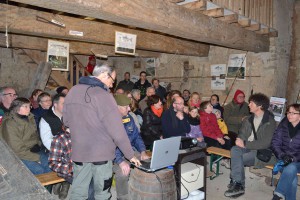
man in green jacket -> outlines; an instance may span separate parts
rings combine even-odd
[[[275,163],[274,158],[267,163],[260,160],[256,157],[257,150],[261,149],[265,149],[269,148],[271,143],[272,137],[276,127],[274,116],[267,110],[269,107],[269,99],[266,95],[259,93],[250,96],[249,101],[249,105],[250,111],[252,115],[248,117],[243,121],[242,126],[239,131],[238,137],[235,142],[236,146],[232,147],[231,152],[231,172],[230,176],[231,180],[227,190],[224,195],[227,197],[237,198],[245,193],[245,175],[244,166],[250,166],[263,167],[271,163]],[[253,128],[254,126],[257,138],[255,137],[252,126]]]

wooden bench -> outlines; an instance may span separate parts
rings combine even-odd
[[[46,186],[62,182],[66,181],[65,180],[64,178],[57,176],[57,173],[55,172],[48,172],[50,173],[40,174],[35,176],[40,182],[43,186]]]
[[[229,150],[227,150],[215,147],[208,147],[206,152],[210,154],[210,171],[212,171],[212,165],[215,163],[217,163],[217,168],[216,175],[210,177],[211,180],[220,175],[219,168],[219,163],[221,159],[225,157],[226,158],[231,158],[231,155]],[[274,165],[266,165],[265,168],[273,170]],[[300,176],[300,173],[296,174],[299,176]],[[273,180],[273,177],[272,178]]]
[[[220,174],[220,170],[219,172],[220,166],[220,162],[224,157],[227,158],[231,158],[230,151],[228,150],[223,149],[215,147],[208,147],[206,152],[210,154],[210,164],[209,168],[211,172],[213,171],[212,168],[214,163],[216,163],[217,167],[216,171],[214,176],[210,176],[210,180],[211,180],[219,176]]]

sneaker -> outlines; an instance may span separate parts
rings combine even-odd
[[[274,194],[272,200],[281,200],[284,199],[276,194]]]
[[[222,159],[221,161],[221,165],[225,167],[226,169],[230,169],[230,160],[228,159]]]
[[[225,191],[224,195],[227,197],[236,198],[244,194],[245,192],[244,186],[242,184],[235,182],[234,182],[233,186],[226,191]]]
[[[228,189],[232,188],[234,185],[234,181],[231,179],[229,184],[227,186]]]

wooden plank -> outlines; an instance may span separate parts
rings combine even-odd
[[[208,152],[206,153],[218,155],[228,158],[231,158],[230,151],[228,150],[223,149],[215,147],[208,147],[206,151]]]
[[[238,20],[238,24],[242,27],[249,27],[251,24],[251,20],[247,18],[239,18]]]
[[[214,9],[206,10],[202,11],[202,14],[206,15],[210,17],[220,17],[224,16],[224,8],[216,8]]]
[[[265,35],[270,33],[270,30],[267,26],[266,28],[262,28],[258,31],[254,31],[258,34],[262,34]]]
[[[182,5],[182,6],[189,9],[197,11],[205,10],[207,5],[206,2],[207,1],[202,0],[198,0],[200,1],[190,2]]]
[[[11,16],[7,19],[9,26],[9,32],[12,33],[34,36],[73,41],[87,42],[97,44],[104,44],[114,46],[115,44],[115,31],[125,32],[137,35],[137,39],[136,50],[145,50],[164,53],[168,53],[204,57],[208,56],[209,45],[196,42],[189,41],[160,34],[126,28],[120,26],[108,24],[102,22],[90,21],[73,17],[65,16],[55,17],[62,20],[66,26],[66,28],[62,28],[51,24],[38,21],[36,17],[38,16],[45,19],[51,20],[55,16],[51,13],[45,12],[10,5],[0,4],[0,17],[5,19],[5,16]],[[0,31],[5,32],[6,26],[5,20],[0,20]],[[70,35],[70,31],[77,31],[82,32],[83,36]]]
[[[34,78],[31,82],[31,84],[28,89],[27,94],[28,98],[30,96],[34,89],[40,89],[44,90],[48,81],[50,73],[51,73],[52,68],[52,64],[47,62],[43,62],[38,65],[35,75],[33,76]]]
[[[270,29],[269,37],[278,37],[278,31],[274,29]]]
[[[58,85],[67,87],[69,90],[72,86],[72,84],[66,79],[64,77],[61,73],[62,72],[58,71],[54,70],[56,71],[52,71],[50,75],[51,77]]]
[[[162,0],[127,0],[119,1],[103,0],[99,2],[98,0],[89,0],[88,2],[80,0],[56,0],[48,1],[26,0],[13,0],[16,2],[32,5],[49,9],[100,19],[130,26],[134,26],[144,29],[150,30],[196,41],[214,44],[236,49],[247,50],[255,52],[269,51],[269,40],[263,36],[254,33],[250,31],[221,22],[197,12],[186,12],[185,8],[173,4]]]
[[[245,27],[245,29],[252,31],[259,31],[261,28],[261,24],[259,23],[255,23],[257,24],[252,24],[248,27]]]
[[[239,19],[238,14],[232,14],[230,15],[226,15],[222,17],[218,18],[219,20],[224,21],[227,23],[237,23],[238,21],[238,17]]]
[[[57,176],[57,173],[53,172],[48,172],[50,173],[40,174],[35,176],[43,186],[51,185],[54,184],[62,182],[66,181],[65,180],[64,178],[60,177]]]
[[[34,50],[38,50],[46,52],[47,51],[48,39],[44,38],[29,36],[10,34],[9,35],[9,47],[12,48],[18,48]],[[112,56],[116,56],[114,50],[114,46],[103,45],[99,44],[80,42],[72,41],[68,41],[70,48],[69,52],[72,54],[88,55],[92,55],[91,50],[97,50],[97,52],[102,52],[107,55]],[[159,57],[160,53],[148,51],[137,50],[136,52],[136,56],[143,57]],[[5,34],[4,33],[0,33],[0,47],[4,47],[6,48],[5,38]]]
[[[245,12],[244,16],[249,17],[250,4],[250,0],[245,0]]]

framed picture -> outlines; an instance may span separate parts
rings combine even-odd
[[[215,65],[211,65],[211,77],[212,75],[211,84],[211,89],[214,90],[225,90],[226,88],[226,82],[225,78],[226,70],[226,64],[213,64]]]
[[[47,58],[47,62],[50,62],[53,66],[52,70],[69,71],[69,43],[58,41],[52,40],[48,40]]]
[[[300,104],[300,90],[299,90],[296,102],[298,104]]]
[[[145,64],[146,71],[146,75],[149,76],[155,76],[155,69],[156,65],[155,62],[155,58],[147,58],[144,60],[146,65]]]
[[[246,72],[246,54],[231,54],[229,57],[228,61],[227,72],[227,78],[230,79],[234,79],[236,76],[238,80],[245,80]]]
[[[275,97],[271,97],[270,99],[270,103],[269,110],[270,111],[274,114],[274,117],[275,121],[280,122],[281,120],[284,116],[284,112],[286,99],[284,98]]]
[[[137,35],[133,34],[132,34],[121,32],[116,31],[115,38],[115,52],[120,54],[135,55],[136,43],[136,39]]]

